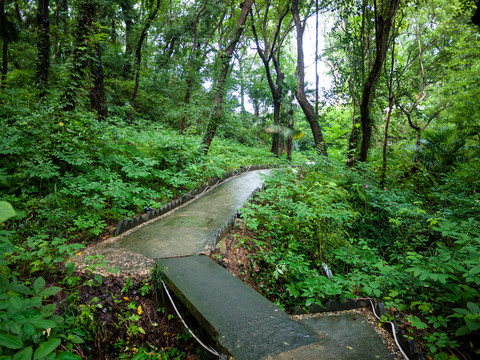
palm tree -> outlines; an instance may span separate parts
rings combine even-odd
[[[467,155],[466,138],[465,133],[449,126],[443,126],[427,132],[426,131],[421,143],[422,145],[419,149],[420,161],[430,172],[438,174],[444,174],[451,170],[454,165],[463,162],[467,160]]]

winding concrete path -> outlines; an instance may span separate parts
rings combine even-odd
[[[123,270],[133,270],[142,263],[156,263],[163,268],[169,286],[208,332],[223,352],[239,360],[276,359],[393,359],[380,338],[361,315],[354,316],[346,315],[313,318],[296,321],[269,301],[201,253],[214,246],[217,232],[228,223],[253,192],[262,185],[264,176],[269,175],[269,170],[260,170],[246,173],[222,183],[197,199],[159,218],[144,224],[122,235],[88,249],[88,255],[102,254],[114,266]],[[115,262],[121,256],[126,256],[131,261]],[[132,267],[131,262],[138,263]]]

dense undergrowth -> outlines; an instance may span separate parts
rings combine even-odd
[[[104,359],[162,359],[205,358],[206,354],[199,351],[174,315],[155,301],[152,280],[125,277],[105,278],[95,273],[96,269],[105,265],[101,257],[92,257],[86,273],[79,273],[68,259],[90,243],[110,236],[119,221],[139,213],[147,206],[156,208],[196,187],[209,178],[222,175],[226,170],[254,164],[267,164],[281,161],[272,157],[267,147],[251,148],[230,140],[215,139],[207,158],[201,149],[199,135],[178,135],[175,130],[142,120],[130,124],[114,116],[105,121],[98,121],[93,114],[80,110],[69,113],[62,112],[41,102],[29,104],[19,101],[16,107],[3,106],[2,114],[6,118],[0,124],[0,272],[0,359],[77,359],[81,358]]]
[[[268,179],[266,191],[258,194],[253,202],[242,211],[247,226],[255,235],[240,240],[251,252],[250,271],[258,289],[278,305],[288,310],[300,305],[307,309],[314,303],[324,306],[329,299],[368,297],[384,300],[388,311],[383,321],[395,319],[405,329],[407,336],[417,341],[425,352],[434,359],[461,358],[474,359],[480,354],[479,332],[480,328],[480,247],[479,196],[475,189],[479,188],[480,162],[476,161],[458,166],[456,170],[439,177],[434,177],[423,168],[413,175],[392,176],[384,187],[379,187],[380,180],[374,165],[351,170],[332,159],[304,169],[289,168]],[[330,279],[325,277],[325,263],[333,274]]]

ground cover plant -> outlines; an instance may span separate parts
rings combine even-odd
[[[4,358],[58,358],[63,359],[96,358],[175,359],[208,357],[191,338],[167,304],[156,299],[157,291],[152,291],[152,281],[149,277],[131,278],[124,276],[101,277],[95,271],[105,268],[101,257],[92,257],[86,270],[79,273],[69,259],[90,243],[104,239],[112,235],[118,221],[143,212],[144,207],[159,207],[191,190],[210,178],[242,166],[279,162],[269,154],[267,148],[251,149],[230,140],[219,139],[212,144],[210,156],[206,157],[201,150],[199,136],[180,136],[171,129],[141,121],[125,128],[123,122],[99,122],[93,115],[80,112],[66,119],[62,113],[40,109],[33,115],[18,113],[2,123],[1,160],[1,254],[1,317],[0,342]]]
[[[250,258],[244,269],[260,292],[289,312],[299,305],[308,310],[313,303],[324,306],[329,299],[340,301],[346,298],[374,298],[384,301],[387,308],[383,321],[395,319],[405,331],[408,337],[416,340],[430,357],[441,359],[464,357],[473,359],[478,355],[480,270],[480,237],[478,218],[479,197],[475,190],[479,180],[471,176],[467,181],[464,166],[440,179],[430,179],[430,187],[414,188],[413,180],[390,183],[383,187],[378,186],[380,180],[374,167],[369,166],[352,172],[340,164],[328,161],[306,169],[288,168],[268,180],[266,190],[258,195],[241,213],[251,234],[238,240],[250,253]],[[469,171],[478,172],[477,162],[468,166]],[[326,277],[325,264],[333,274],[330,278]],[[465,179],[460,187],[460,178]]]

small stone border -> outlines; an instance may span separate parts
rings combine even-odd
[[[231,178],[252,170],[270,169],[277,166],[270,164],[264,165],[255,165],[247,167],[242,166],[238,169],[225,172],[221,177],[214,177],[204,183],[195,189],[157,209],[145,208],[145,213],[123,220],[119,222],[113,235],[115,237],[132,229],[135,227],[160,216],[175,209],[202,194],[209,188],[214,186]],[[237,215],[235,215],[228,221],[227,221],[215,235],[212,243],[215,244],[230,231]],[[252,197],[258,189],[251,195]]]

